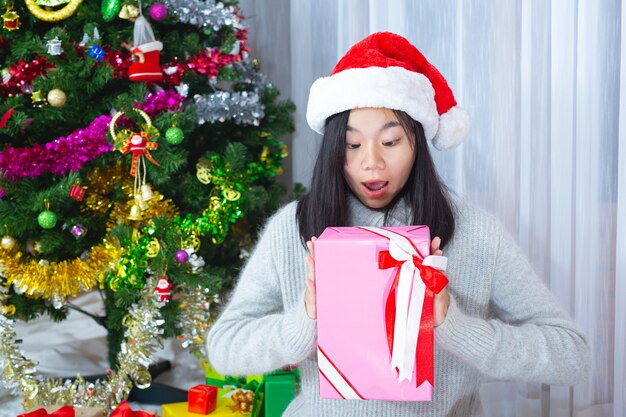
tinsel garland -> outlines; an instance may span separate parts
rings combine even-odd
[[[69,296],[75,297],[79,292],[87,290],[102,282],[109,270],[115,266],[120,258],[122,251],[114,244],[105,239],[101,244],[93,247],[84,257],[58,262],[50,262],[43,260],[38,261],[34,259],[25,257],[22,253],[14,249],[8,250],[0,249],[0,269],[4,274],[4,280],[7,285],[13,285],[17,293],[24,293],[29,296],[53,299],[58,302]]]
[[[264,116],[264,106],[258,93],[254,92],[236,92],[220,91],[206,96],[198,95],[194,95],[198,124],[211,123],[229,121],[242,125],[250,125],[259,126],[261,120]]]
[[[178,20],[183,23],[187,23],[198,27],[211,29],[217,31],[224,26],[231,26],[238,28],[242,28],[241,18],[238,14],[238,8],[231,6],[225,7],[223,3],[212,0],[165,0],[164,3],[168,10],[177,16]]]
[[[181,305],[182,316],[176,326],[180,331],[178,338],[182,347],[189,350],[189,352],[199,359],[207,358],[205,339],[208,328],[212,325],[210,310],[211,304],[220,302],[219,296],[211,292],[208,288],[198,287],[194,287],[190,288],[181,284],[178,289],[184,296]]]
[[[34,178],[47,173],[63,175],[69,172],[75,172],[83,166],[103,153],[113,150],[113,145],[107,141],[108,128],[112,117],[108,115],[101,115],[85,128],[76,130],[66,137],[61,137],[43,145],[37,144],[31,147],[16,148],[12,147],[5,148],[0,154],[0,171],[6,179],[16,180],[26,177]],[[151,117],[166,110],[173,111],[178,109],[184,98],[173,90],[149,94],[145,102],[134,106],[146,111]]]
[[[80,406],[102,407],[107,413],[111,411],[129,395],[133,380],[138,387],[145,388],[151,385],[151,376],[147,369],[157,348],[162,348],[161,336],[164,332],[161,327],[164,322],[159,309],[165,304],[160,301],[154,289],[157,280],[150,276],[141,292],[139,301],[131,306],[122,323],[125,328],[124,339],[117,361],[119,367],[117,371],[107,370],[108,377],[104,381],[99,380],[94,383],[86,381],[79,375],[73,381],[48,378],[38,375],[36,370],[37,362],[26,358],[16,344],[16,334],[12,321],[0,314],[0,379],[8,388],[12,388],[14,393],[21,392],[24,397],[24,409],[31,409],[46,405],[61,404]]]
[[[43,75],[50,69],[54,67],[53,63],[49,62],[42,56],[37,56],[30,61],[20,61],[16,64],[10,64],[7,74],[3,76],[2,82],[0,84],[0,97],[5,96],[9,96],[20,95],[24,93],[32,93],[32,83],[36,77]]]

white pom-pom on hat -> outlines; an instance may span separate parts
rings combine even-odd
[[[371,35],[354,45],[337,64],[330,75],[316,80],[311,87],[307,109],[307,120],[311,128],[322,134],[327,118],[345,110],[368,107],[386,108],[403,111],[422,124],[427,139],[432,141],[434,146],[439,149],[450,149],[462,143],[469,130],[469,118],[465,110],[458,106],[452,92],[445,79],[435,67],[431,65],[419,51],[403,37],[389,32],[379,32]]]

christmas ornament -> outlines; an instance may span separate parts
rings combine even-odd
[[[2,237],[0,244],[2,248],[8,251],[14,248],[16,244],[16,242],[14,238],[8,235],[6,235]]]
[[[4,28],[8,31],[13,31],[19,29],[21,24],[20,20],[20,16],[13,9],[13,3],[7,6],[6,12],[2,16]]]
[[[134,31],[133,42],[134,46],[132,50],[133,56],[135,62],[129,67],[129,79],[132,81],[143,81],[147,82],[160,80],[164,77],[159,63],[160,57],[160,52],[163,48],[163,44],[155,39],[154,34],[150,25],[144,16],[140,15],[134,23]]]
[[[70,190],[68,194],[71,198],[77,201],[82,201],[85,195],[86,189],[86,187],[83,187],[77,184],[70,186]]]
[[[187,262],[189,258],[189,254],[184,250],[180,250],[176,252],[175,257],[176,262],[180,264],[183,264]]]
[[[141,214],[141,210],[139,206],[135,204],[131,205],[129,216],[128,214],[127,219],[130,220],[135,221],[139,221],[143,220],[143,218]]]
[[[154,288],[158,295],[160,301],[169,301],[170,299],[172,283],[168,281],[166,276],[163,276],[157,283],[157,284]]]
[[[47,42],[47,53],[53,56],[57,56],[62,54],[63,53],[62,44],[61,40],[57,37],[56,37],[48,41]]]
[[[34,106],[40,108],[47,104],[47,102],[42,93],[41,90],[37,90],[32,93],[31,99]]]
[[[173,145],[176,145],[181,144],[184,138],[184,132],[179,128],[174,126],[174,127],[169,128],[166,132],[165,137],[167,142]]]
[[[25,0],[26,5],[31,14],[37,18],[37,19],[49,22],[56,22],[67,19],[75,12],[78,7],[82,2],[82,0],[71,0],[62,8],[58,10],[52,11],[47,11],[43,9],[37,4],[35,0]]]
[[[85,47],[88,43],[94,44],[98,44],[100,39],[99,31],[97,27],[93,27],[93,32],[91,35],[85,32],[79,44],[79,46]]]
[[[141,187],[141,194],[142,200],[147,202],[155,198],[156,196],[153,192],[149,184],[143,184]]]
[[[49,210],[43,210],[38,216],[38,222],[41,227],[45,229],[50,229],[54,227],[56,225],[57,221],[57,217],[55,213]]]
[[[56,88],[49,91],[47,96],[47,100],[50,105],[54,107],[61,107],[65,105],[66,101],[66,96],[65,92],[57,88]]]
[[[150,7],[149,12],[150,16],[153,20],[157,21],[161,21],[165,19],[167,15],[167,8],[161,3],[155,3]]]
[[[82,237],[86,234],[87,230],[85,227],[79,224],[72,226],[71,231],[72,235],[77,239],[81,238]]]
[[[12,76],[11,72],[9,68],[3,68],[1,72],[2,78],[2,84],[8,84]]]
[[[109,22],[115,18],[119,12],[122,6],[121,0],[103,0],[101,6],[101,11],[104,21]]]
[[[99,62],[102,62],[106,54],[106,53],[102,48],[97,45],[93,44],[88,53],[91,56]]]
[[[0,185],[0,200],[2,200],[5,196],[6,194],[2,187]]]
[[[120,13],[119,11],[118,17],[128,20],[133,21],[138,17],[140,13],[139,8],[134,5],[130,4],[126,4],[121,7]]]
[[[12,106],[0,119],[0,129],[6,127],[6,125],[8,121],[11,117],[14,111],[14,109]]]

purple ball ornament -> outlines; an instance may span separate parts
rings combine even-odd
[[[182,264],[186,263],[188,261],[189,257],[189,255],[187,251],[183,250],[180,250],[176,252],[175,257],[177,263]]]
[[[149,12],[150,16],[153,20],[157,21],[161,21],[165,19],[167,15],[168,10],[167,10],[166,6],[161,3],[155,3],[150,7]]]

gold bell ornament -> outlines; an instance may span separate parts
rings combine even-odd
[[[141,194],[136,194],[134,197],[135,202],[138,207],[139,207],[141,211],[147,210],[149,207],[148,203],[143,199]]]
[[[126,218],[129,220],[140,221],[144,219],[141,215],[141,211],[139,206],[135,204],[132,204],[130,209],[130,213],[128,217]]]
[[[155,198],[155,196],[149,184],[144,183],[141,187],[141,196],[144,202],[145,201],[149,201]]]

